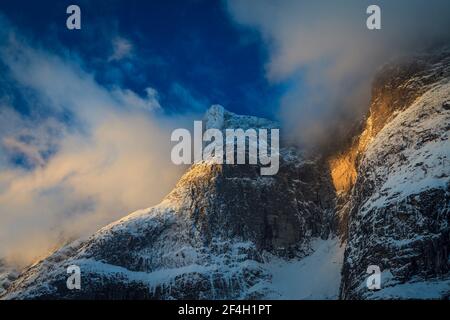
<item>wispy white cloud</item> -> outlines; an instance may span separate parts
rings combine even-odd
[[[134,47],[131,41],[125,38],[118,36],[112,40],[112,52],[108,59],[108,61],[119,61],[123,59],[132,57]]]
[[[191,109],[198,111],[202,111],[205,110],[208,105],[207,101],[204,98],[195,96],[190,90],[180,83],[178,82],[174,82],[171,87],[170,92],[172,95],[176,97]]]
[[[154,111],[162,108],[159,102],[159,96],[157,90],[148,86],[145,90],[146,96],[145,98],[142,98],[134,92],[128,89],[123,90],[121,89],[114,90],[113,93],[116,97],[123,105],[127,105],[134,106],[140,108],[144,110]]]
[[[40,116],[38,110],[27,117],[15,112],[8,100],[0,106],[0,256],[6,256],[16,261],[27,262],[49,250],[62,239],[86,235],[100,227],[134,210],[156,204],[173,186],[183,172],[170,161],[170,136],[171,128],[180,126],[181,119],[169,119],[152,111],[160,107],[157,91],[148,87],[144,99],[131,90],[117,87],[111,90],[99,85],[91,74],[80,67],[77,62],[61,58],[42,49],[23,38],[11,28],[9,34],[0,41],[0,59],[7,67],[12,81],[21,89],[33,92],[34,98],[57,114],[64,110],[69,112],[77,126],[70,125],[54,116]],[[31,169],[15,166],[8,160],[17,152],[35,165]],[[31,107],[34,101],[28,101]]]

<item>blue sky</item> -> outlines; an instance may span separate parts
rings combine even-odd
[[[217,102],[234,112],[272,117],[281,89],[281,85],[270,85],[266,79],[264,66],[267,59],[267,52],[257,31],[242,27],[231,21],[225,3],[218,1],[192,0],[176,1],[141,1],[137,0],[121,1],[76,1],[82,12],[82,30],[70,31],[65,28],[65,8],[74,1],[42,1],[4,0],[0,6],[0,10],[23,34],[48,50],[61,55],[70,55],[74,58],[79,58],[83,68],[94,74],[97,81],[104,86],[119,86],[127,88],[144,97],[146,88],[150,86],[158,91],[160,102],[165,111],[182,113],[190,110],[201,111]],[[129,44],[130,52],[117,59],[111,59],[115,39],[123,47]]]

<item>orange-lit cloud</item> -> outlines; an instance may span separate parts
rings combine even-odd
[[[119,88],[107,89],[98,84],[90,74],[82,69],[75,61],[64,59],[30,45],[27,41],[12,31],[0,46],[0,58],[7,66],[18,85],[33,91],[38,103],[56,111],[68,109],[77,125],[73,126],[52,117],[42,118],[35,114],[25,116],[15,112],[8,104],[12,102],[5,98],[0,105],[0,255],[20,263],[26,263],[44,254],[62,242],[74,237],[85,236],[106,224],[135,210],[157,204],[174,185],[182,172],[170,160],[170,133],[172,128],[180,126],[183,119],[169,119],[155,112],[160,108],[156,90],[148,88],[146,97],[142,98],[130,90]],[[32,164],[30,169],[8,163],[8,155],[18,153]],[[44,156],[49,149],[52,154]]]

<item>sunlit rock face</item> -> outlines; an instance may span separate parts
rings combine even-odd
[[[29,269],[9,288],[6,298],[58,298],[119,299],[140,298],[144,299],[261,298],[277,294],[271,286],[271,277],[267,261],[274,258],[284,260],[299,259],[311,253],[311,240],[332,237],[335,229],[334,212],[334,192],[327,169],[318,159],[306,159],[298,149],[283,146],[280,150],[280,168],[278,174],[273,176],[260,176],[260,165],[228,165],[206,161],[194,164],[180,180],[174,190],[157,206],[134,213],[100,230],[88,240],[74,243],[63,248]],[[206,113],[205,128],[276,128],[277,124],[261,118],[235,115],[218,106],[214,106]],[[82,290],[68,290],[66,286],[66,267],[72,264],[80,266],[82,273]]]
[[[445,50],[433,54],[416,57],[403,62],[389,65],[383,69],[375,80],[370,114],[366,128],[360,137],[355,164],[357,175],[341,215],[345,217],[347,227],[346,236],[348,240],[344,261],[341,297],[349,299],[360,298],[448,298],[450,290],[449,258],[450,234],[449,224],[450,218],[449,204],[450,144],[448,138],[450,126],[450,113],[444,106],[450,98],[450,52]],[[368,291],[366,285],[366,271],[369,265],[378,265],[382,271],[382,289],[378,291]]]
[[[385,125],[389,123],[398,113],[407,108],[419,97],[436,84],[450,78],[450,55],[447,48],[443,50],[430,54],[412,57],[403,58],[387,65],[378,73],[373,81],[370,108],[361,133],[354,137],[350,147],[329,158],[330,170],[335,188],[338,193],[348,193],[356,182],[358,161],[371,141]]]

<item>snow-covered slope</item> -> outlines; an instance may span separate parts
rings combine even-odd
[[[344,249],[344,246],[338,238],[332,238],[325,240],[317,239],[312,242],[312,253],[304,258],[288,260],[276,258],[271,260],[265,266],[268,270],[271,277],[269,287],[274,290],[266,297],[272,299],[288,299],[293,300],[300,299],[304,300],[313,299],[337,299],[339,295],[339,289],[341,278],[341,272]]]

